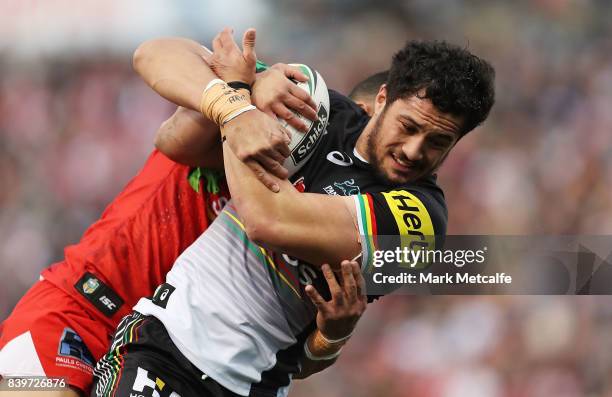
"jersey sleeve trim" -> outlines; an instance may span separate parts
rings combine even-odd
[[[362,270],[366,268],[372,260],[376,246],[375,238],[377,233],[376,218],[372,198],[370,194],[364,194],[362,195],[355,195],[354,198],[355,205],[360,238],[362,249],[362,257],[361,266]]]
[[[397,243],[412,250],[418,249],[435,250],[435,229],[433,220],[426,205],[422,202],[420,198],[406,190],[393,190],[385,192],[368,193],[354,196],[356,215],[362,249],[362,270],[369,269],[373,262],[375,251],[379,249],[389,249],[388,245],[396,241],[388,237],[393,236],[399,236]]]

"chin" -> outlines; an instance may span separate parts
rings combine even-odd
[[[411,175],[403,175],[396,172],[391,171],[387,170],[379,170],[379,174],[386,182],[386,183],[391,185],[404,184],[410,182],[414,180]]]
[[[417,179],[410,176],[394,174],[394,175],[388,177],[386,178],[395,184],[403,184],[411,182]]]
[[[403,184],[411,182],[417,180],[419,176],[417,172],[411,170],[407,172],[400,172],[392,167],[391,167],[384,170],[383,171],[386,180],[394,184]]]

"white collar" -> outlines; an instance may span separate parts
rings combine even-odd
[[[353,152],[353,153],[355,157],[365,163],[369,164],[369,163],[357,150],[355,146]]]

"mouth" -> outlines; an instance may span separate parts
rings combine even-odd
[[[403,172],[407,172],[413,169],[415,165],[411,162],[403,160],[393,153],[391,155],[395,166],[398,170]]]

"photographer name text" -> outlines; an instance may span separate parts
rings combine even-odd
[[[417,274],[404,272],[396,275],[387,275],[380,273],[374,273],[372,276],[374,283],[381,284],[512,284],[512,276],[502,273],[496,273],[489,275],[462,273],[446,273],[442,274],[422,273]]]

